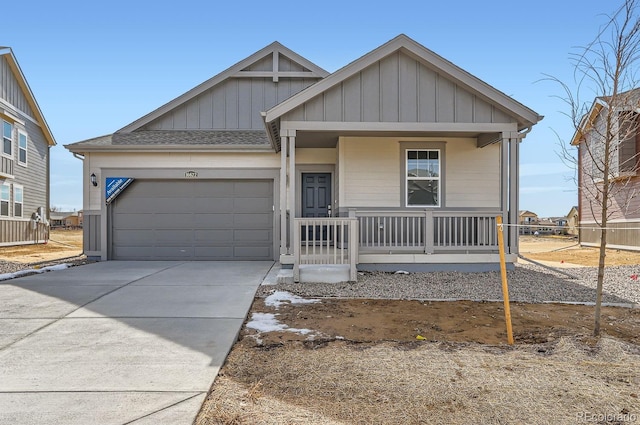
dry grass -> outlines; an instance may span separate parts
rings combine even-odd
[[[550,424],[579,422],[580,414],[634,414],[640,417],[640,401],[638,397],[640,382],[640,357],[637,347],[604,337],[594,347],[572,338],[563,338],[553,344],[509,348],[492,346],[442,343],[383,344],[371,346],[354,345],[344,342],[333,342],[327,345],[289,345],[259,349],[239,345],[233,351],[196,423],[201,424],[489,424],[525,423]],[[256,382],[261,383],[259,394],[255,392]]]
[[[570,263],[584,266],[597,267],[599,256],[599,248],[591,247],[581,247],[577,245],[577,241],[573,239],[564,237],[542,237],[520,236],[520,252],[526,257],[535,260]],[[629,265],[635,265],[640,264],[640,252],[608,249],[606,256],[606,266]]]
[[[48,243],[42,244],[23,245],[4,247],[0,247],[0,259],[13,262],[22,263],[33,263],[81,255],[83,251],[83,230],[78,230],[53,229],[51,232]]]

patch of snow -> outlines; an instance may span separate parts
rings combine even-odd
[[[285,302],[289,302],[291,304],[308,304],[320,302],[320,299],[306,299],[290,293],[285,291],[276,291],[265,299],[265,305],[276,308],[276,309]]]
[[[287,327],[288,325],[281,323],[276,319],[275,314],[269,313],[256,313],[252,313],[252,318],[246,325],[247,328],[254,329],[261,333],[266,332],[272,332],[283,331],[297,333],[303,335],[307,335],[313,331],[309,329],[300,329]]]
[[[60,264],[37,269],[33,268],[22,270],[12,273],[0,274],[0,281],[7,280],[19,277],[30,274],[38,274],[50,271],[62,270],[67,268],[71,265],[64,263],[66,264]]]
[[[408,275],[409,273],[408,271],[400,270],[397,271],[393,273],[395,274],[399,274]]]

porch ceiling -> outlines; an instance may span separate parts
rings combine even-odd
[[[430,138],[476,138],[483,134],[495,134],[497,140],[498,134],[492,133],[468,132],[459,131],[453,132],[431,131],[433,132],[417,131],[408,131],[404,132],[392,131],[365,131],[361,130],[355,131],[347,131],[343,130],[337,131],[320,131],[298,130],[296,133],[296,146],[306,148],[331,148],[336,147],[339,136],[364,137],[383,137]]]

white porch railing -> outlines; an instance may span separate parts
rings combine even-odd
[[[373,211],[350,209],[349,216],[358,218],[360,235],[359,248],[361,252],[383,252],[387,253],[410,252],[422,252],[427,253],[442,252],[497,251],[498,247],[496,217],[500,212],[437,211],[431,210]]]
[[[340,265],[349,265],[351,282],[357,280],[357,271],[356,266],[358,258],[358,222],[357,218],[337,217],[335,218],[294,218],[294,282],[300,282],[300,265],[309,264]]]

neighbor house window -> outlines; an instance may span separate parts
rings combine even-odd
[[[10,122],[3,121],[3,130],[2,150],[2,154],[9,156],[12,156],[13,131],[13,126]]]
[[[14,185],[14,216],[17,217],[22,217],[23,213],[23,188],[20,186]]]
[[[18,131],[18,162],[21,164],[26,165],[27,161],[27,134],[21,131]]]
[[[406,206],[435,206],[437,207],[441,205],[441,155],[439,149],[406,149]]]
[[[10,192],[10,186],[7,184],[0,184],[0,216],[9,217]]]

